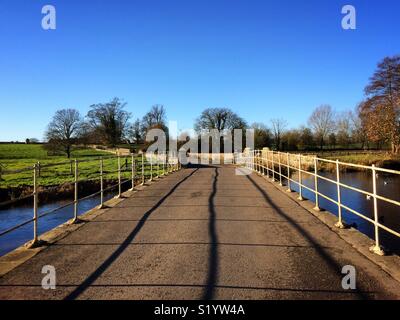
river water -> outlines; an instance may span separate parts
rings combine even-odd
[[[9,252],[32,239],[33,228],[33,224],[31,223],[0,238],[0,256]],[[373,201],[367,199],[365,195],[350,190],[345,188],[341,188],[341,198],[343,204],[373,219]],[[5,230],[17,224],[30,219],[33,213],[32,206],[20,206],[12,208],[0,209],[0,231]],[[400,201],[400,176],[386,175],[380,174],[377,179],[377,190],[379,195],[395,200]],[[400,230],[400,207],[386,203],[382,201],[378,201],[379,218],[382,224],[399,232]],[[73,217],[73,204],[68,207],[46,216],[39,220],[39,233],[42,234],[67,221]],[[341,181],[344,183],[360,189],[372,192],[372,175],[364,172],[352,172],[350,173],[341,173]],[[343,217],[346,223],[351,224],[361,232],[374,239],[374,228],[372,224],[365,220],[343,209],[342,210]],[[381,244],[395,253],[400,254],[400,239],[383,230],[380,230]],[[336,200],[337,200],[337,189],[336,185],[321,179],[318,182],[320,192]],[[99,196],[79,202],[78,213],[81,214],[99,205],[100,200]],[[325,199],[320,197],[320,207],[337,215],[337,205]],[[72,200],[64,200],[40,206],[39,212],[44,212],[70,202]],[[305,174],[303,178],[303,183],[311,188],[314,188],[314,178]],[[308,199],[314,201],[316,195],[308,190],[303,189],[303,196]],[[336,174],[328,173],[324,173],[325,176],[334,180],[336,179]],[[112,198],[115,195],[110,193],[105,196],[105,200]],[[298,186],[292,182],[292,189],[298,191]],[[297,179],[296,174],[292,178]]]
[[[367,196],[361,193],[341,187],[340,190],[342,204],[370,218],[374,220],[373,199],[368,199]],[[396,175],[379,173],[377,177],[377,194],[393,200],[400,201],[400,176]],[[380,223],[400,233],[400,207],[380,200],[378,200],[378,215]],[[340,181],[344,184],[372,193],[373,187],[372,173],[362,172],[349,172],[345,173],[340,173]],[[373,224],[342,208],[342,217],[346,223],[351,225],[374,240],[374,228]],[[380,229],[380,236],[381,244],[392,252],[400,255],[400,239],[384,230]],[[319,178],[318,183],[319,192],[326,195],[332,199],[337,200],[337,185]],[[338,206],[325,198],[319,197],[319,201],[320,207],[338,216]],[[303,184],[314,190],[314,177],[307,174],[302,177]],[[315,202],[315,193],[303,188],[303,197]],[[336,173],[321,173],[319,174],[336,181]],[[292,189],[298,192],[298,184],[292,184]],[[292,178],[298,180],[297,173]]]
[[[29,241],[33,239],[33,222],[26,225],[1,237],[0,238],[0,256],[1,256],[13,250]],[[33,217],[33,212],[32,205],[25,205],[4,209],[0,209],[0,232],[8,229],[14,226],[30,219]],[[67,207],[45,216],[39,219],[38,228],[38,233],[42,234],[64,223],[73,218],[73,206],[72,204]],[[97,206],[100,204],[100,196],[95,196],[95,197],[78,202],[78,216]],[[72,199],[53,202],[45,205],[41,205],[38,210],[40,214],[67,204],[72,201]],[[106,201],[112,198],[115,194],[109,193],[104,195],[104,200]]]

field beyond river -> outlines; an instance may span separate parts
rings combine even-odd
[[[46,199],[62,199],[64,194],[68,196],[73,192],[74,172],[74,160],[79,160],[79,170],[78,177],[80,181],[80,187],[91,193],[99,188],[99,184],[100,158],[104,158],[103,163],[105,186],[115,183],[118,178],[118,163],[116,158],[113,154],[109,152],[82,147],[75,147],[72,152],[70,160],[66,156],[58,155],[51,155],[47,151],[41,144],[0,144],[0,203],[23,197],[33,192],[33,166],[40,162],[40,168],[38,176],[38,184],[41,197],[46,197]],[[121,164],[122,178],[124,179],[131,175],[131,159],[130,157],[121,159]]]

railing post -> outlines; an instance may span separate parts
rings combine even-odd
[[[261,175],[264,176],[265,174],[265,165],[263,150],[261,150],[260,153],[260,167]]]
[[[132,186],[131,191],[134,191],[135,183],[136,169],[135,158],[133,153],[132,152],[131,159],[132,163],[131,164],[131,174]]]
[[[268,179],[270,175],[269,164],[269,158],[268,154],[269,156],[269,151],[266,151],[266,161],[267,173],[267,177]]]
[[[341,196],[340,179],[340,175],[339,160],[336,160],[336,171],[337,179],[336,183],[337,187],[337,194],[338,212],[338,217],[339,221],[334,225],[338,228],[343,229],[345,228],[345,225],[342,218],[342,213]]]
[[[302,195],[302,169],[301,154],[299,154],[298,157],[298,165],[299,175],[298,173],[299,179],[299,195],[298,199],[299,201],[303,201],[304,199]]]
[[[37,164],[35,164],[33,170],[33,222],[33,239],[31,243],[29,244],[29,248],[34,248],[38,246],[39,245],[38,232],[38,180],[38,168]]]
[[[370,252],[371,251],[376,254],[382,256],[386,254],[380,245],[379,226],[378,207],[377,198],[377,194],[376,173],[376,169],[375,165],[372,165],[373,185],[373,191],[374,211],[374,218],[375,238],[375,245],[370,248]]]
[[[287,192],[292,192],[291,187],[290,169],[290,155],[288,151],[287,156],[287,177],[288,181],[287,179],[288,187]]]
[[[161,177],[160,176],[160,155],[161,154],[157,153],[157,178]]]
[[[117,159],[118,167],[118,194],[117,198],[121,198],[122,194],[121,176],[121,161],[120,156],[119,154]]]
[[[104,172],[104,167],[103,158],[100,158],[100,202],[99,209],[103,209],[104,207]]]
[[[282,152],[278,151],[278,155],[279,167],[279,181],[280,179],[279,185],[282,186],[283,186],[282,181],[282,177],[281,162],[281,153]]]
[[[165,176],[165,172],[166,174],[165,169],[166,157],[166,153],[163,152],[162,159],[162,176]]]
[[[150,181],[152,181],[153,177],[153,156],[151,153],[150,160]]]
[[[271,165],[272,167],[272,181],[275,182],[275,164],[274,155],[274,151],[271,151],[272,157],[272,161]]]
[[[319,199],[318,182],[318,159],[316,156],[314,159],[314,181],[315,199],[315,205],[314,210],[316,211],[320,211],[319,203]]]
[[[258,173],[259,173],[258,158],[258,151],[255,150],[254,153],[254,160],[255,172]]]
[[[74,223],[78,222],[78,196],[79,198],[78,189],[79,188],[78,181],[79,176],[78,167],[78,160],[75,159],[74,181],[74,217],[72,223]]]
[[[142,168],[142,185],[146,184],[145,183],[145,174],[144,159],[144,153],[142,153],[141,166],[142,164],[141,170]]]

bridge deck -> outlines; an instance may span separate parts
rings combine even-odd
[[[207,298],[228,299],[315,299],[400,298],[400,285],[377,266],[359,253],[310,213],[258,175],[240,176],[234,175],[234,167],[224,166],[198,168],[189,168],[164,178],[130,197],[38,254],[0,279],[0,298],[55,299],[189,299]],[[357,291],[344,291],[341,285],[342,276],[341,271],[343,265],[354,265],[357,271]],[[41,286],[41,268],[45,265],[54,265],[57,272],[57,290],[43,290]]]

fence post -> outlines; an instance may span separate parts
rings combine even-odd
[[[165,165],[166,159],[166,155],[163,151],[162,158],[161,157],[162,161],[162,176],[165,176]]]
[[[161,154],[157,153],[157,178],[161,177],[160,176],[160,155]]]
[[[144,153],[142,153],[141,166],[142,164],[142,185],[146,184],[145,183],[145,174],[144,159]]]
[[[260,158],[258,152],[259,151],[254,151],[254,157],[255,155],[254,161],[256,168],[255,168],[257,173],[260,173],[260,168],[259,164]]]
[[[34,200],[33,207],[33,239],[29,245],[28,247],[31,248],[35,248],[35,247],[39,246],[40,242],[38,238],[38,180],[38,171],[37,164],[35,164],[33,168],[33,202]]]
[[[78,167],[78,160],[75,159],[74,181],[74,217],[72,223],[73,224],[78,222],[78,196],[79,198],[78,191],[78,186],[79,188],[78,181],[78,174],[79,176]]]
[[[303,201],[304,199],[302,195],[302,173],[301,169],[302,171],[301,165],[302,167],[301,158],[301,154],[299,154],[298,157],[298,161],[299,169],[298,167],[299,173],[299,195],[298,199],[299,201]]]
[[[136,167],[135,158],[133,153],[132,152],[131,159],[132,163],[131,164],[131,174],[132,186],[131,191],[134,191],[135,183]]]
[[[288,151],[287,156],[287,179],[288,187],[287,192],[292,192],[291,188],[290,169],[290,155]]]
[[[100,202],[99,209],[103,209],[104,207],[104,180],[103,176],[104,174],[104,170],[103,166],[104,166],[103,162],[103,158],[100,158]]]
[[[269,151],[266,151],[265,155],[266,159],[266,166],[267,170],[266,168],[267,174],[267,179],[268,179],[270,175],[269,164],[269,158],[268,154],[269,156]]]
[[[336,185],[337,183],[337,193],[338,211],[338,215],[339,221],[334,225],[338,228],[343,229],[345,228],[345,225],[342,219],[342,213],[341,198],[340,179],[340,175],[339,160],[336,160],[336,170],[337,180]]]
[[[376,174],[376,170],[375,165],[372,165],[373,185],[373,191],[374,211],[374,218],[375,238],[375,245],[370,248],[370,252],[371,251],[376,254],[382,256],[386,254],[380,245],[379,228],[378,205],[377,200],[377,195]]]
[[[118,198],[120,198],[122,194],[122,186],[121,181],[122,183],[121,179],[122,181],[121,174],[121,159],[119,154],[118,156]]]
[[[283,186],[282,182],[282,178],[281,163],[281,153],[282,152],[278,151],[278,155],[279,167],[279,181],[280,179],[279,185],[282,186]]]
[[[272,167],[272,181],[275,182],[275,164],[274,155],[274,151],[271,151],[272,155],[272,161],[271,165]]]
[[[153,157],[151,154],[150,159],[150,181],[152,181],[153,177]]]
[[[316,156],[314,159],[314,181],[315,199],[315,205],[314,210],[316,211],[320,211],[319,203],[318,178],[318,159]]]

